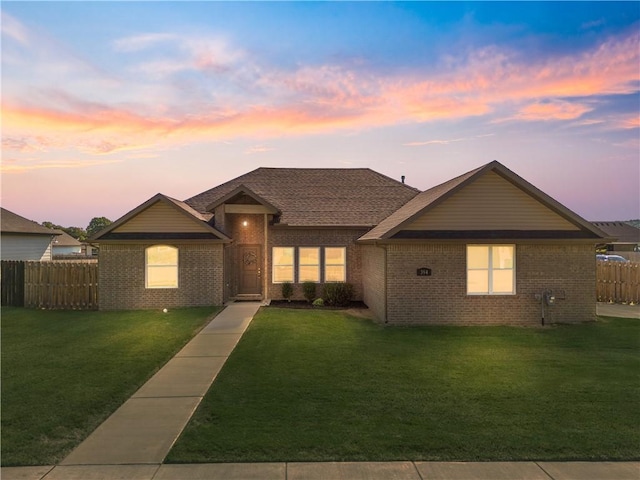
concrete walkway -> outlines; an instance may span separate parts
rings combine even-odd
[[[312,463],[297,462],[181,465],[161,464],[259,308],[260,303],[232,303],[216,317],[153,377],[57,466],[19,467],[4,467],[0,472],[1,480],[497,480],[640,480],[640,462],[340,462]],[[640,307],[598,304],[598,315],[640,318]]]
[[[59,465],[95,465],[160,464],[187,423],[258,309],[260,303],[235,303],[228,306],[195,336],[187,345],[69,455]]]
[[[638,480],[640,476],[640,462],[340,462],[319,463],[244,463],[240,464],[150,465],[69,465],[53,467],[19,467],[2,469],[2,480]]]

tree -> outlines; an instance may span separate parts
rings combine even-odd
[[[72,226],[70,227],[65,227],[53,223],[48,221],[44,221],[46,222],[42,222],[42,225],[48,228],[53,229],[59,230],[63,231],[74,238],[80,241],[86,240],[87,234],[85,230],[79,227]]]
[[[91,219],[91,220],[86,230],[87,236],[90,237],[104,228],[110,225],[112,221],[105,217],[95,217]]]
[[[41,223],[41,225],[47,228],[52,229],[60,229],[61,231],[62,227],[61,226],[53,224],[52,222],[46,221]]]
[[[63,228],[63,229],[66,233],[80,241],[84,241],[87,237],[87,233],[84,229],[79,227],[72,226],[70,227]]]

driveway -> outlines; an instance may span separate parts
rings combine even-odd
[[[600,316],[616,317],[621,318],[627,318],[640,319],[640,305],[637,304],[635,305],[613,304],[605,303],[598,303],[596,309],[597,315]]]

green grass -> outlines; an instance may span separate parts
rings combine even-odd
[[[463,460],[640,460],[640,365],[638,320],[602,319],[597,323],[541,328],[491,327],[460,327],[384,328],[342,313],[268,308],[257,315],[169,456],[168,462]]]
[[[6,307],[2,309],[2,365],[2,396],[1,437],[2,466],[53,464],[61,460],[177,352],[204,324],[207,318],[217,311],[213,308],[201,308],[173,310],[166,314],[155,311],[99,312],[30,310]]]

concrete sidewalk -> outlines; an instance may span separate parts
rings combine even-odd
[[[340,462],[320,463],[244,463],[240,464],[152,465],[69,465],[53,467],[19,467],[2,469],[2,480],[638,480],[640,476],[640,462]]]
[[[195,336],[187,345],[69,455],[59,465],[94,465],[161,464],[187,423],[260,306],[253,303],[234,303],[228,306]]]

